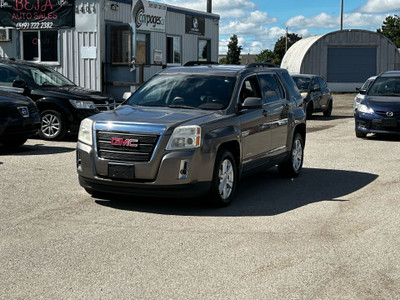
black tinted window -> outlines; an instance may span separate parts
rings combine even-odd
[[[260,88],[256,77],[255,76],[251,76],[251,77],[246,78],[243,83],[241,89],[239,96],[240,100],[239,98],[240,103],[243,103],[244,100],[249,97],[256,97],[261,98]]]
[[[259,75],[261,88],[264,102],[265,103],[276,101],[282,98],[283,98],[283,92],[276,78],[273,74],[261,74],[263,75]]]
[[[322,77],[318,77],[318,79],[320,86],[324,88],[328,86],[326,84]]]
[[[0,67],[0,85],[5,86],[12,86],[13,81],[16,80],[20,79],[20,77],[17,73],[12,70],[8,69],[9,68]]]

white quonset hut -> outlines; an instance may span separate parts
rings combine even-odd
[[[400,54],[394,43],[383,35],[375,32],[355,29],[331,32],[326,34],[314,36],[302,39],[291,46],[283,58],[281,67],[287,69],[290,73],[297,74],[317,74],[323,76],[332,90],[340,92],[354,92],[356,87],[358,87],[370,76],[375,75],[388,70],[400,70]]]
[[[219,15],[211,14],[211,4],[203,0],[208,12],[193,10],[145,0],[0,0],[0,57],[21,59],[51,66],[78,85],[88,88],[107,92],[120,99],[124,91],[131,90],[163,68],[169,66],[182,65],[189,61],[205,60],[206,61],[218,61],[219,25]]]

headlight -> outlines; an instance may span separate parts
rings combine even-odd
[[[166,148],[167,150],[188,149],[196,148],[200,147],[201,139],[201,127],[192,125],[194,126],[181,126],[176,128],[170,138]]]
[[[373,109],[369,107],[364,104],[359,104],[357,110],[362,113],[371,114],[375,113],[374,112],[374,110]]]
[[[91,119],[87,118],[81,122],[78,135],[78,140],[86,144],[91,145],[92,145],[92,136],[93,122]]]
[[[306,92],[301,92],[300,94],[303,99],[305,99],[307,97],[308,93]]]
[[[75,108],[80,109],[94,109],[96,108],[94,102],[92,101],[79,100],[75,100],[69,99],[70,102]]]

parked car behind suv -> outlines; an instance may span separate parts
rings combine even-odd
[[[103,93],[82,88],[77,86],[59,73],[46,66],[21,61],[9,60],[0,60],[0,90],[10,91],[22,94],[31,98],[36,104],[40,112],[42,120],[41,129],[39,132],[41,138],[49,140],[57,140],[63,138],[67,132],[76,133],[78,132],[80,122],[85,118],[104,110],[109,110],[115,108],[115,102],[113,98],[108,95]]]
[[[364,99],[366,92],[376,78],[378,76],[372,76],[368,78],[361,87],[355,89],[359,92],[358,93],[353,100],[353,113],[355,114],[356,111],[360,102]]]
[[[321,76],[308,74],[297,74],[292,76],[304,100],[307,119],[311,118],[313,113],[318,112],[323,112],[323,115],[327,117],[331,116],[333,105],[333,97],[331,91]]]
[[[24,96],[8,92],[4,92],[0,91],[0,144],[7,148],[11,148],[18,147],[24,144],[28,138],[35,135],[39,130],[41,125],[39,112],[34,102],[30,99]]]
[[[77,150],[77,169],[80,184],[91,194],[102,192],[121,194],[188,197],[208,194],[216,206],[228,205],[233,198],[238,180],[242,175],[252,171],[278,165],[281,172],[289,176],[298,176],[302,168],[306,133],[305,116],[302,106],[302,99],[292,79],[286,70],[251,64],[246,67],[236,66],[200,66],[168,68],[153,77],[143,85],[125,102],[114,111],[97,114],[82,121],[78,137]]]
[[[366,137],[367,133],[386,134],[400,134],[400,71],[387,71],[376,77],[358,106],[355,115],[355,132],[357,137],[361,138]]]

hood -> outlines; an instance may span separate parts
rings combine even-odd
[[[192,109],[184,109],[170,108],[154,107],[128,106],[122,105],[112,111],[109,111],[95,115],[90,118],[96,121],[101,121],[121,123],[144,124],[154,124],[166,126],[166,128],[175,127],[183,124],[184,123],[190,123],[190,125],[199,125],[206,121],[213,119],[219,118],[223,115],[215,111],[212,111]]]
[[[400,111],[400,97],[384,96],[369,96],[367,95],[361,103],[366,104],[376,111],[378,110],[389,111]]]
[[[99,91],[95,91],[80,87],[76,86],[51,86],[49,87],[42,87],[32,90],[32,95],[37,95],[45,97],[52,97],[66,99],[89,100],[96,102],[103,102],[111,98],[111,96]]]
[[[3,92],[0,91],[0,107],[2,108],[14,106],[16,107],[19,106],[28,106],[33,105],[33,101],[30,99],[24,96],[15,93]]]

